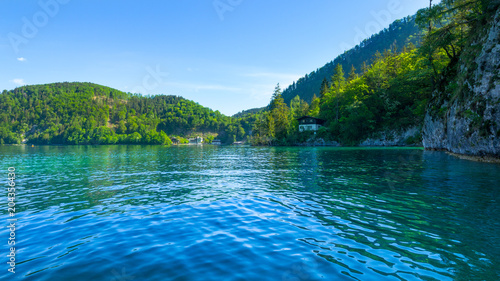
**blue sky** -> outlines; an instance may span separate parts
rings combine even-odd
[[[41,84],[66,81],[93,82],[128,92],[139,92],[143,94],[165,94],[182,96],[228,115],[247,109],[267,105],[277,82],[284,89],[295,80],[329,62],[346,49],[386,27],[394,20],[413,14],[428,4],[429,0],[370,0],[348,1],[318,0],[305,1],[299,0],[148,0],[141,1],[121,0],[1,0],[0,6],[0,88],[9,90],[24,84]]]

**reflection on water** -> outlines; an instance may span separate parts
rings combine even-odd
[[[500,276],[500,226],[499,209],[500,165],[478,163],[457,159],[440,152],[429,152],[418,149],[296,148],[117,146],[34,147],[0,146],[0,157],[3,171],[9,166],[16,166],[18,191],[16,210],[18,219],[16,279],[22,280],[387,280],[498,280]],[[1,220],[7,222],[7,208],[1,208]],[[5,266],[0,278],[13,278]],[[0,237],[9,237],[5,228],[0,231]]]

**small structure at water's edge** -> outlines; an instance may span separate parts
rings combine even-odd
[[[189,144],[194,145],[201,145],[203,142],[203,138],[198,136],[195,138],[190,138],[189,140]]]
[[[221,140],[217,139],[214,139],[211,143],[213,145],[221,145],[222,143],[221,144]]]
[[[325,120],[309,116],[304,116],[296,120],[299,122],[299,130],[300,132],[307,131],[315,131],[319,130],[319,128],[323,126],[323,125],[326,121]]]

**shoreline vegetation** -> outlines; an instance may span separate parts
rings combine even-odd
[[[295,82],[283,92],[278,83],[268,106],[258,109],[250,109],[232,116],[227,116],[179,96],[166,95],[146,96],[130,93],[91,83],[70,82],[25,86],[0,93],[0,144],[67,145],[152,144],[162,145],[185,144],[192,138],[201,138],[209,145],[214,139],[224,145],[247,143],[254,146],[319,146],[370,147],[419,146],[426,143],[423,131],[428,113],[445,118],[451,111],[446,107],[433,106],[440,92],[452,93],[446,98],[456,100],[466,99],[466,87],[457,83],[455,77],[460,76],[459,63],[463,56],[470,55],[467,48],[474,48],[475,36],[485,29],[496,13],[498,5],[482,0],[446,0],[430,8],[420,10],[415,16],[396,21],[389,28],[373,36],[339,57],[322,70],[314,71]],[[500,125],[493,120],[485,120],[479,96],[478,101],[460,113],[470,128],[471,135],[480,135],[477,139],[500,138]],[[297,118],[308,116],[325,120],[324,126],[315,131],[300,132]],[[351,62],[349,72],[344,71],[344,63],[333,64],[340,58]],[[372,42],[393,42],[389,47]],[[318,74],[323,77],[320,87],[312,86],[318,84]],[[500,158],[500,155],[488,155],[493,158]],[[332,73],[325,74],[326,69],[330,69]],[[493,81],[492,88],[499,82]],[[292,99],[291,93],[298,93]],[[465,67],[472,69],[474,64]]]

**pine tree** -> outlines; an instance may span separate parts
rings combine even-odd
[[[332,91],[335,95],[336,101],[336,119],[338,122],[339,118],[339,102],[340,96],[346,83],[345,76],[342,66],[343,65],[337,64],[334,74],[332,77]]]
[[[290,121],[289,114],[290,116],[290,111],[284,100],[282,96],[281,91],[279,84],[278,83],[273,94],[270,109],[271,107],[271,116],[274,122],[274,131],[275,137],[279,140],[283,140],[287,137]]]
[[[369,69],[369,67],[367,63],[365,62],[367,61],[364,61],[362,67],[362,74],[365,74]]]
[[[355,69],[354,65],[352,65],[351,70],[349,74],[348,81],[351,81],[357,78],[358,76],[356,72],[356,67]]]
[[[321,85],[320,92],[320,99],[324,99],[329,89],[329,87],[330,87],[328,82],[326,78],[324,78]]]
[[[320,99],[314,94],[310,105],[308,115],[315,117],[316,117],[319,115],[320,107]]]
[[[278,82],[271,99],[270,108],[271,111],[276,108],[282,103],[284,103],[284,100],[282,96],[282,92]]]

